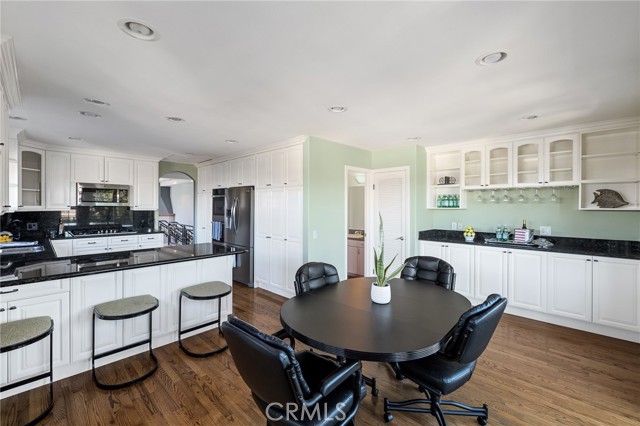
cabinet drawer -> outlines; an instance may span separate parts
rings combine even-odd
[[[139,240],[140,244],[162,243],[164,234],[152,234],[150,235],[141,235],[139,236]]]
[[[25,284],[12,286],[8,286],[0,288],[0,302],[8,302],[29,297],[33,297],[69,291],[70,287],[70,279],[61,279],[59,280],[52,280],[29,284]]]
[[[77,249],[102,248],[106,248],[108,244],[107,238],[95,238],[88,239],[83,238],[79,239],[74,239],[73,244],[74,254]]]
[[[108,237],[108,243],[109,247],[113,247],[119,245],[126,245],[137,244],[138,242],[138,236],[136,235],[133,235],[129,236],[116,236]]]

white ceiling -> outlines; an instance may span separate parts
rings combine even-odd
[[[10,120],[13,127],[24,128],[29,139],[48,143],[152,155],[188,163],[246,151],[304,134],[373,150],[411,144],[429,145],[467,141],[640,115],[640,2],[231,2],[141,1],[111,2],[1,1],[1,33],[14,39],[22,105],[10,110],[11,115],[25,117],[27,121]],[[138,41],[124,34],[116,25],[121,18],[137,18],[150,24],[162,36],[155,42]],[[480,55],[495,51],[507,51],[507,60],[492,66],[478,66],[474,62]],[[98,99],[112,104],[108,108],[87,104],[82,98]],[[341,114],[327,112],[330,105],[345,105],[349,110]],[[80,110],[103,114],[98,120],[80,116]],[[167,115],[185,118],[181,124],[167,121]],[[539,115],[537,120],[521,120],[526,115]]]

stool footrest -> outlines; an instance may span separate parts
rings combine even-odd
[[[41,374],[24,379],[17,382],[8,384],[4,386],[0,387],[0,392],[7,391],[35,381],[47,378],[51,378],[51,372],[43,372]]]
[[[152,341],[150,339],[146,339],[146,340],[134,343],[121,347],[102,353],[93,355],[95,360],[112,355],[135,347],[140,346],[144,344],[148,344]]]
[[[180,335],[196,330],[212,325],[217,324],[221,323],[220,322],[219,320],[212,320],[212,321],[194,326],[187,329],[184,329],[180,331]]]

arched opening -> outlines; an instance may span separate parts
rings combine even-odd
[[[159,193],[159,225],[160,229],[165,235],[165,245],[193,244],[193,230],[195,218],[194,213],[194,180],[188,175],[182,172],[173,171],[162,175],[159,179],[160,190]]]

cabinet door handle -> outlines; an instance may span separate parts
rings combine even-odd
[[[0,308],[0,312],[5,312],[5,309],[4,308]]]
[[[587,262],[590,262],[592,260],[590,259],[586,259]]]
[[[96,242],[87,242],[88,245],[92,245],[97,243]]]
[[[8,291],[0,291],[0,294],[8,294],[18,292],[19,290],[20,289],[16,288]]]
[[[16,306],[13,306],[9,307],[9,310],[15,310],[18,308]]]
[[[593,262],[600,262],[596,259],[594,259]]]
[[[267,239],[270,239],[272,237],[270,236],[266,236]]]

